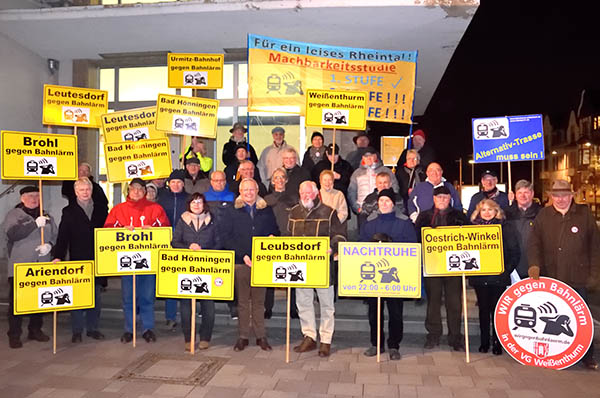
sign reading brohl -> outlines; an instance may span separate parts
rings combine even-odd
[[[524,115],[515,116],[472,119],[474,159],[475,163],[515,161],[540,160],[544,158],[543,124],[542,115]]]
[[[593,320],[588,307],[576,291],[569,286],[555,279],[542,277],[538,280],[528,278],[509,287],[501,297],[496,307],[495,316],[495,328],[500,341],[508,353],[521,364],[554,369],[564,369],[578,362],[588,350],[593,338]]]

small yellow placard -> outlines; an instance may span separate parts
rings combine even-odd
[[[158,139],[133,142],[108,143],[104,144],[107,169],[107,175],[108,181],[112,183],[128,181],[134,178],[150,179],[165,178],[169,176],[172,170],[169,141],[167,137]]]
[[[234,285],[235,251],[203,250],[196,251],[184,249],[160,250],[157,274],[157,284],[156,295],[160,297],[181,298],[190,298],[216,300],[232,300],[234,296]]]
[[[421,232],[425,276],[449,276],[465,274],[470,275],[494,275],[501,274],[504,270],[502,234],[501,225],[488,225],[454,226],[445,227],[423,228]]]
[[[2,144],[1,173],[2,179],[53,180],[76,180],[78,174],[77,137],[73,135],[65,135],[10,131],[1,131]]]
[[[165,137],[165,133],[155,129],[155,123],[156,107],[146,107],[110,113],[105,114],[101,116],[104,139],[105,143],[110,143],[126,141],[136,141],[148,139],[155,139]]]
[[[224,54],[204,54],[182,53],[169,53],[167,57],[168,59],[168,87],[175,88],[217,89],[223,87],[223,76]]]
[[[251,277],[251,286],[272,287],[325,288],[329,287],[329,237],[253,237]]]
[[[174,134],[197,136],[208,138],[216,138],[217,119],[217,113],[219,105],[219,100],[194,97],[187,97],[175,95],[159,94],[157,102],[156,126],[156,130],[169,131]]]
[[[44,85],[43,108],[43,124],[50,125],[77,126],[91,128],[97,128],[101,127],[101,115],[107,113],[108,107],[108,92],[103,90],[51,85]]]
[[[406,144],[406,137],[388,136],[382,136],[380,148],[381,148],[381,157],[382,161],[385,166],[395,167],[396,166],[401,155],[405,148]]]
[[[417,243],[388,243],[340,242],[338,252],[339,265],[338,270],[339,277],[338,292],[339,296],[375,297],[421,298],[421,245]]]
[[[309,126],[318,126],[328,128],[338,128],[352,130],[364,130],[366,127],[367,92],[357,91],[325,90],[320,90],[308,89],[306,96],[306,120],[305,124]]]
[[[44,263],[14,263],[14,315],[20,315],[34,313],[77,310],[89,308],[93,308],[95,304],[94,273],[94,261],[68,261],[70,262]]]
[[[153,227],[148,229],[136,228],[132,232],[125,228],[95,228],[95,242],[96,276],[119,276],[137,274],[156,274],[158,265],[158,250],[171,248],[172,228],[168,227]]]

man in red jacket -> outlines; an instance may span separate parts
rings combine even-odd
[[[169,221],[162,207],[156,203],[148,201],[146,197],[146,182],[139,178],[134,178],[130,184],[126,201],[115,206],[110,212],[104,225],[105,228],[113,228],[123,227],[133,231],[135,227],[145,229],[152,227],[170,226]],[[155,276],[156,275],[138,275],[136,279],[136,302],[139,308],[139,313],[143,326],[143,332],[142,337],[148,342],[156,342],[156,337],[153,331],[154,327]],[[122,284],[122,302],[125,319],[125,331],[121,338],[122,343],[129,343],[133,338],[133,325],[132,321],[133,313],[133,289],[132,276],[123,276],[121,280]]]

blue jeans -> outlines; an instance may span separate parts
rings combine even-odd
[[[143,331],[154,329],[155,324],[154,313],[155,291],[155,275],[136,275],[136,305],[139,310],[139,314],[143,327]],[[132,319],[133,313],[133,299],[132,295],[133,291],[132,276],[121,276],[122,301],[124,316],[124,327],[126,332],[132,333],[133,329]]]
[[[213,300],[202,300],[196,300],[197,306],[199,305],[201,310],[202,320],[199,330],[200,337],[200,341],[210,341],[215,321],[215,305]],[[181,316],[181,323],[185,341],[190,343],[191,339],[191,299],[182,299],[180,304]]]
[[[73,334],[82,332],[84,328],[84,317],[85,319],[85,327],[88,332],[96,331],[98,329],[98,325],[101,309],[101,301],[100,284],[95,281],[95,304],[94,308],[70,311],[71,315],[72,330]]]
[[[177,304],[179,301],[179,299],[172,299],[168,298],[166,299],[165,300],[165,317],[167,321],[171,321],[176,322],[177,320]]]

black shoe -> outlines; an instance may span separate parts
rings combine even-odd
[[[465,351],[465,347],[464,343],[460,340],[458,340],[451,344],[451,346],[454,351],[463,352]]]
[[[9,347],[13,349],[22,348],[23,345],[20,339],[20,337],[9,337]]]
[[[45,342],[49,341],[50,338],[40,330],[37,330],[33,331],[29,331],[28,335],[28,339],[37,341],[41,342]]]
[[[80,332],[76,333],[73,333],[72,338],[72,343],[75,343],[82,342],[82,333]]]
[[[133,339],[133,334],[129,332],[124,332],[120,339],[120,341],[123,343],[128,343],[132,341]]]
[[[237,320],[239,317],[237,308],[230,310],[230,315],[232,320]]]
[[[257,339],[256,338],[256,343],[262,350],[267,351],[271,351],[272,349],[272,348],[268,342],[266,337],[261,338]]]
[[[490,345],[488,344],[490,343],[484,344],[482,343],[479,348],[479,352],[482,353],[488,353]]]
[[[248,346],[250,340],[242,338],[238,338],[238,339],[235,344],[233,349],[237,352],[242,351]]]
[[[400,354],[398,349],[392,348],[389,350],[389,354],[390,360],[400,360],[401,358],[401,354]]]
[[[364,357],[365,356],[368,357],[372,357],[377,355],[377,348],[374,346],[372,346],[363,352]],[[380,350],[380,354],[385,352],[385,350],[383,346],[381,346]]]
[[[439,346],[439,337],[430,335],[427,335],[425,345],[424,343],[424,348],[427,349],[432,349],[436,346]]]
[[[594,371],[598,369],[598,364],[594,358],[590,356],[591,357],[584,356],[584,358],[582,358],[582,362],[585,367],[590,370],[594,370]]]
[[[103,340],[105,337],[102,333],[96,330],[94,331],[89,331],[85,334],[89,337],[96,340]]]
[[[493,343],[492,352],[495,355],[501,355],[503,351],[501,344],[500,345],[499,341],[496,341]]]
[[[297,311],[291,311],[291,315],[290,315],[292,319],[299,319],[299,316]]]
[[[264,312],[264,319],[271,319],[272,315],[272,310],[270,309],[266,309]]]
[[[146,342],[151,343],[149,342],[154,342],[156,341],[156,337],[153,331],[151,330],[146,330],[143,334],[142,336]]]

